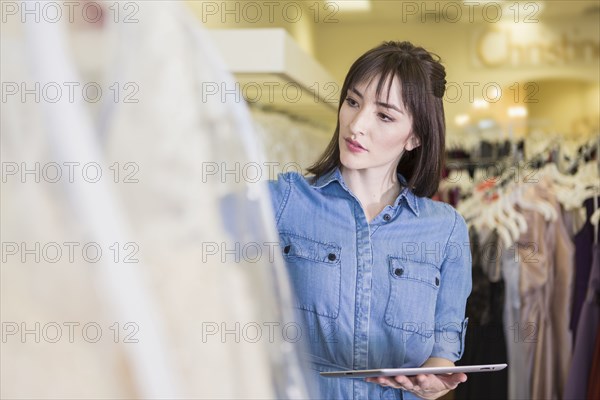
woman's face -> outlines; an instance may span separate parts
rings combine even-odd
[[[366,82],[362,82],[353,87],[349,87],[345,100],[339,112],[339,122],[340,126],[339,137],[340,157],[343,168],[354,169],[362,169],[375,168],[387,171],[391,168],[395,169],[403,152],[411,150],[418,146],[418,140],[412,132],[412,119],[402,101],[400,84],[397,78],[393,79],[388,99],[387,92],[387,81],[384,85],[380,98],[376,98],[376,90],[378,78]]]

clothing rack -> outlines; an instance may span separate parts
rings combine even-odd
[[[496,186],[503,187],[514,178],[517,172],[520,174],[523,173],[525,168],[532,168],[539,169],[551,162],[555,162],[557,160],[559,148],[559,143],[556,141],[552,141],[545,149],[537,153],[528,160],[516,162],[517,168],[508,168],[509,173],[505,176],[501,176],[499,184]]]
[[[596,158],[598,166],[598,170],[600,174],[600,137],[595,137],[597,138],[591,140],[587,143],[582,146],[578,155],[572,162],[567,169],[567,173],[572,174],[576,173],[581,163],[589,160],[595,151],[596,153]]]

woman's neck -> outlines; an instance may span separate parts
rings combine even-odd
[[[395,168],[386,170],[376,169],[367,169],[357,170],[340,167],[341,173],[346,185],[353,194],[358,198],[369,223],[374,218],[388,205],[392,205],[402,189],[398,181]]]

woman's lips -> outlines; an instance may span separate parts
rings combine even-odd
[[[347,146],[349,150],[356,153],[366,151],[368,151],[357,142],[350,139],[345,139]]]

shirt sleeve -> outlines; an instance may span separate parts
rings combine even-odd
[[[273,210],[275,217],[277,224],[285,207],[290,195],[291,191],[291,180],[290,173],[279,173],[276,180],[269,180],[268,184]]]
[[[435,320],[435,341],[432,352],[431,357],[438,357],[447,359],[454,362],[462,357],[464,350],[464,343],[468,320],[465,316],[466,302],[472,288],[472,262],[469,238],[467,226],[462,216],[454,209],[454,225],[444,250],[444,260],[441,266],[441,281],[436,305]]]

